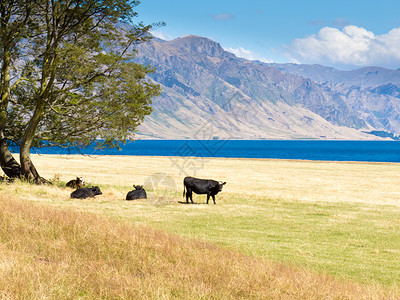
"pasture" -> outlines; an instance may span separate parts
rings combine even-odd
[[[400,165],[381,163],[349,163],[244,159],[203,159],[187,158],[177,162],[175,158],[161,157],[108,156],[86,157],[80,156],[34,155],[33,160],[42,176],[55,180],[56,185],[51,187],[32,186],[22,183],[1,186],[1,195],[12,195],[17,198],[54,207],[94,213],[137,226],[147,226],[180,236],[220,245],[233,251],[237,250],[251,257],[261,258],[334,276],[340,280],[348,280],[372,286],[381,285],[398,291],[400,283],[400,216]],[[217,205],[205,205],[206,195],[194,195],[195,206],[184,204],[182,179],[186,175],[193,175],[193,169],[177,167],[183,164],[196,167],[196,177],[227,181],[222,192],[216,195]],[[69,180],[83,175],[87,184],[99,185],[104,194],[92,199],[81,200],[68,198],[72,190],[62,187]],[[126,193],[133,189],[132,184],[143,184],[149,196],[148,200],[124,201]]]

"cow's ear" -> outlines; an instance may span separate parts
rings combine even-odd
[[[225,185],[226,183],[227,182],[223,182],[222,185]]]

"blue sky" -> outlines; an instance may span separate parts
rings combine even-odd
[[[316,63],[341,69],[352,69],[372,65],[395,69],[400,68],[400,0],[248,0],[244,1],[226,0],[204,0],[200,1],[184,0],[142,0],[137,9],[139,16],[135,21],[142,21],[146,24],[162,21],[167,25],[154,31],[155,36],[165,39],[172,39],[189,35],[197,35],[209,38],[221,44],[223,48],[245,58],[278,63],[292,62],[312,64]]]

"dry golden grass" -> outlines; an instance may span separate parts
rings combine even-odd
[[[237,252],[223,249],[208,243],[184,239],[144,227],[133,227],[92,214],[64,209],[51,208],[25,201],[23,195],[8,196],[0,195],[0,298],[7,299],[240,299],[396,299],[399,295],[394,292],[385,292],[378,287],[358,285],[339,281],[327,276],[318,275],[300,268],[290,268],[280,264],[272,263],[260,258],[251,258]]]
[[[32,159],[43,177],[53,178],[57,173],[64,182],[79,176],[84,176],[87,182],[95,184],[107,184],[130,187],[134,184],[144,184],[148,178],[157,173],[165,173],[174,179],[178,193],[182,193],[183,189],[182,182],[185,174],[194,175],[187,160],[192,162],[196,167],[196,177],[227,181],[223,194],[230,194],[263,197],[274,199],[338,202],[358,202],[375,204],[400,205],[400,164],[382,163],[326,162],[306,161],[250,159],[199,158],[142,157],[138,156],[102,156],[90,157],[84,156],[36,155]],[[183,173],[181,168],[184,163],[189,167]],[[124,198],[125,189],[122,194],[114,195]]]
[[[41,175],[48,179],[57,178],[64,182],[82,175],[88,184],[101,186],[104,195],[88,200],[69,199],[70,189],[55,185],[48,187],[17,183],[0,185],[0,274],[7,274],[0,277],[0,298],[9,299],[138,299],[218,299],[241,298],[274,299],[399,299],[398,278],[394,278],[399,248],[395,245],[394,232],[399,227],[397,218],[400,205],[399,164],[323,162],[245,159],[209,159],[119,156],[84,156],[34,155],[33,160]],[[181,205],[184,175],[174,162],[179,165],[191,160],[199,169],[195,172],[197,177],[228,181],[222,193],[217,195],[217,206],[195,205]],[[167,191],[162,190],[166,186],[148,190],[149,201],[124,202],[126,193],[135,184],[144,184],[161,173],[173,179]],[[342,281],[304,269],[270,262],[262,258],[251,258],[231,249],[240,246],[241,251],[296,263],[324,272],[328,271],[341,277]],[[142,226],[137,224],[149,224],[181,235],[214,241],[229,246],[229,250],[202,241],[182,238]],[[378,230],[382,240],[370,241],[374,229]],[[348,278],[367,283],[367,286],[343,281]],[[195,202],[205,203],[205,196],[195,195]],[[388,283],[393,289],[381,288],[375,282]],[[380,273],[390,274],[375,281],[374,276]],[[363,266],[367,258],[373,272]],[[347,273],[338,272],[343,264]],[[318,237],[319,228],[323,229],[323,235]],[[194,175],[190,169],[184,169],[190,175]],[[344,243],[335,247],[334,242]],[[377,210],[376,216],[369,212]],[[329,203],[337,203],[329,208]]]

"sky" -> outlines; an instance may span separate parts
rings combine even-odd
[[[136,8],[138,15],[133,21],[148,24],[165,21],[165,26],[153,30],[153,35],[162,39],[169,40],[189,35],[196,35],[208,38],[221,44],[224,49],[247,59],[279,63],[318,64],[348,70],[369,66],[378,66],[393,69],[400,69],[400,0],[223,0],[139,0],[142,2]]]

